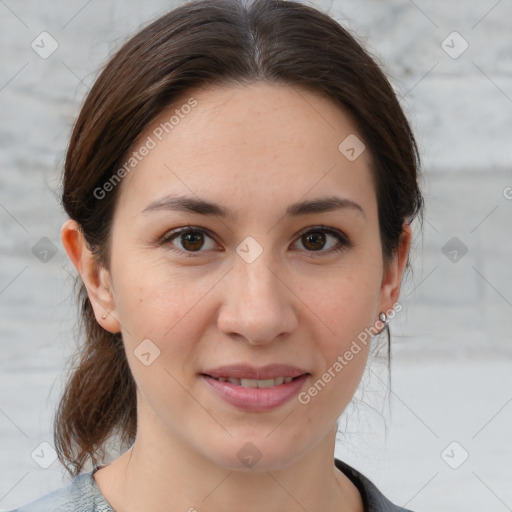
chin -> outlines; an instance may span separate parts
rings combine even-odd
[[[217,452],[208,457],[213,463],[230,471],[243,472],[250,472],[275,471],[283,469],[287,467],[297,460],[302,455],[303,450],[297,450],[297,443],[293,443],[282,440],[276,435],[275,439],[271,440],[268,439],[268,433],[264,433],[259,439],[257,436],[246,436],[244,441],[241,436],[236,439],[231,439],[224,453],[221,454]],[[212,442],[211,446],[216,446]]]

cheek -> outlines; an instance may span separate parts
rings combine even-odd
[[[356,266],[352,266],[350,272],[338,272],[338,278],[325,279],[323,290],[318,290],[310,296],[313,305],[311,309],[317,314],[321,321],[316,320],[318,327],[316,331],[316,346],[321,359],[322,374],[317,376],[312,394],[321,390],[323,397],[318,401],[328,405],[334,403],[343,408],[349,403],[359,383],[365,368],[371,343],[371,336],[368,330],[375,322],[379,301],[380,275],[377,271],[369,272],[367,267],[358,271]]]
[[[356,336],[361,331],[373,324],[376,319],[376,310],[379,305],[381,277],[379,272],[368,267],[356,265],[335,271],[324,279],[302,285],[302,295],[306,304],[310,307],[312,311],[318,314],[319,319],[323,321],[327,332],[341,340],[347,340]]]
[[[303,396],[303,400],[312,406],[307,413],[312,423],[317,423],[322,418],[335,422],[351,400],[359,384],[366,365],[372,337],[366,330],[374,324],[374,315],[378,297],[374,287],[360,286],[355,279],[340,279],[330,290],[329,294],[318,294],[314,311],[319,311],[320,322],[311,317],[317,326],[315,338],[316,351],[319,356],[319,370]]]
[[[147,258],[140,250],[140,254],[131,247],[123,256],[120,249],[116,255],[112,254],[112,266],[116,288],[116,307],[127,331],[133,330],[133,328],[163,322],[172,325],[173,320],[177,320],[183,315],[187,304],[193,297],[196,287],[193,281],[184,279],[183,273],[170,271],[164,259]]]
[[[116,304],[123,331],[123,338],[129,357],[134,357],[134,353],[142,342],[149,339],[159,349],[159,363],[167,366],[169,362],[178,361],[189,368],[193,367],[189,364],[194,361],[196,346],[192,341],[200,339],[204,323],[210,319],[208,308],[211,304],[208,300],[208,293],[212,291],[219,279],[219,275],[210,275],[197,269],[174,269],[165,261],[151,261],[135,258],[118,260],[116,279]]]

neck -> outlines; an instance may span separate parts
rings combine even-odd
[[[244,512],[303,512],[307,510],[322,510],[326,512],[363,512],[363,505],[359,492],[352,482],[334,466],[334,446],[336,431],[336,424],[323,441],[312,450],[285,467],[274,470],[246,471],[232,471],[216,464],[172,437],[164,444],[161,437],[151,437],[139,424],[136,440],[132,448],[112,463],[95,473],[95,479],[102,493],[116,511],[149,510],[153,512],[172,512],[176,511],[201,512],[221,512],[243,508]],[[157,444],[152,439],[160,439]]]

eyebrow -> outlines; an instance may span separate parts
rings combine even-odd
[[[166,211],[179,211],[196,213],[198,214],[236,220],[237,215],[218,203],[189,196],[166,196],[155,201],[143,209],[141,213],[163,210]],[[357,203],[348,199],[335,196],[320,198],[312,200],[303,200],[290,205],[286,211],[286,216],[297,217],[303,215],[322,213],[348,209],[358,212],[366,219],[365,213],[362,207]]]

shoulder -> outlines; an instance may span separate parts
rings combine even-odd
[[[335,459],[335,466],[341,471],[354,483],[360,492],[364,505],[365,512],[413,512],[408,509],[403,508],[396,505],[386,498],[382,493],[369,479],[352,467],[338,459]]]
[[[99,490],[92,475],[94,470],[77,476],[71,483],[66,486],[18,508],[9,512],[114,512]],[[335,465],[341,471],[355,484],[361,494],[366,512],[413,512],[408,509],[397,506],[387,499],[373,483],[361,473],[339,459],[335,459]]]
[[[10,512],[114,512],[102,496],[96,484],[92,475],[93,471],[81,474],[74,478],[71,483],[64,487],[39,498]]]

